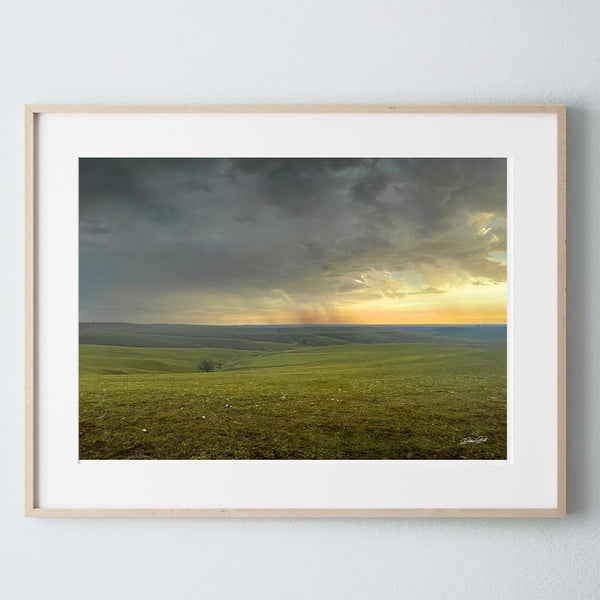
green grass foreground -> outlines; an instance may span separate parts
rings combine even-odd
[[[296,346],[275,340],[247,349],[224,347],[157,348],[80,344],[80,459],[506,459],[506,344],[460,345],[456,343],[352,343],[318,346]],[[198,366],[207,358],[220,366],[212,372],[202,372]],[[487,440],[480,443],[461,443],[466,437],[474,440],[480,435]]]

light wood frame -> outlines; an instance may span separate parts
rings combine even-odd
[[[154,105],[134,104],[122,105],[100,104],[27,104],[25,108],[25,517],[262,517],[279,518],[298,517],[321,518],[374,518],[473,517],[564,517],[566,513],[566,106],[558,104],[436,104],[414,105],[376,104],[254,104],[250,105],[228,104],[166,104]],[[557,117],[557,246],[557,315],[557,389],[558,397],[557,466],[557,507],[549,509],[263,509],[82,509],[41,508],[36,505],[36,469],[35,458],[36,436],[36,326],[36,189],[35,180],[36,115],[47,113],[208,113],[508,113],[554,113]]]

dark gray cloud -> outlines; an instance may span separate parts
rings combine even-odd
[[[501,158],[405,159],[316,159],[306,158],[210,159],[84,158],[80,160],[80,307],[82,320],[219,320],[220,311],[238,312],[287,308],[310,313],[317,305],[325,310],[375,298],[395,298],[443,292],[458,281],[489,285],[505,281],[506,221],[506,160]]]

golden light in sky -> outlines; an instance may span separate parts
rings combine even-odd
[[[500,324],[506,322],[506,160],[497,158],[217,159],[106,159],[80,159],[80,320],[87,321],[232,325],[255,324]]]

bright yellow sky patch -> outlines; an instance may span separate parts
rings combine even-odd
[[[243,305],[243,297],[234,294],[214,296],[210,294],[179,295],[163,298],[162,305],[157,306],[164,322],[177,322],[195,324],[231,325],[292,324],[506,324],[506,283],[479,285],[464,283],[448,286],[445,293],[428,293],[407,295],[399,298],[382,297],[374,299],[311,305],[307,303],[300,307],[284,294],[277,297],[265,296],[261,305],[257,305],[255,297],[248,307]],[[157,320],[157,315],[147,314],[146,319]]]

